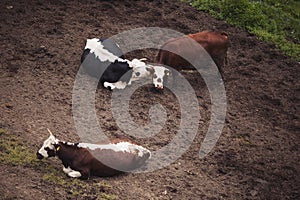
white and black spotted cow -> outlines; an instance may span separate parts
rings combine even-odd
[[[132,61],[125,59],[121,50],[117,44],[111,39],[106,39],[106,40],[94,38],[95,39],[87,39],[86,45],[84,51],[82,55],[81,60],[83,67],[88,74],[99,79],[100,82],[104,87],[112,89],[124,89],[127,85],[131,85],[133,82],[144,78],[151,77],[156,88],[163,89],[163,78],[169,76],[169,70],[163,66],[149,65],[142,61],[145,59],[133,59]]]

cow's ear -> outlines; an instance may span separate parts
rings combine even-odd
[[[152,67],[146,67],[146,69],[149,73],[150,71],[150,74],[154,74],[154,68]]]

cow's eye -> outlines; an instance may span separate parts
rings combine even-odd
[[[154,73],[153,78],[155,78],[156,80],[157,76],[156,73],[155,75]]]
[[[47,151],[51,149],[49,147],[45,147],[45,148],[43,149]]]

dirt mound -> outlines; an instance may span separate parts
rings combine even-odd
[[[80,65],[80,58],[86,39],[95,37],[105,38],[127,30],[140,27],[160,27],[172,29],[186,34],[206,30],[223,30],[230,36],[229,65],[224,68],[224,74],[227,99],[227,110],[226,123],[219,141],[211,153],[203,159],[199,159],[199,149],[209,125],[211,110],[211,105],[209,93],[200,75],[193,72],[182,72],[191,84],[198,99],[201,118],[197,135],[188,151],[172,164],[162,169],[153,172],[102,179],[94,177],[87,183],[91,186],[86,189],[95,199],[99,191],[91,189],[94,183],[102,181],[111,186],[109,191],[119,199],[296,199],[299,195],[299,97],[299,79],[300,67],[298,63],[285,56],[272,45],[259,41],[255,36],[217,20],[179,1],[133,1],[129,0],[121,1],[68,1],[54,0],[46,2],[41,0],[25,1],[2,0],[0,7],[1,27],[0,32],[1,60],[0,71],[0,127],[7,129],[21,137],[34,152],[47,136],[46,128],[50,128],[60,139],[71,141],[79,140],[72,116],[72,91],[76,75]],[[46,184],[39,166],[35,167],[22,167],[0,164],[0,191],[3,199],[74,199],[75,195],[54,184]],[[149,123],[149,108],[157,103],[163,105],[168,117],[165,125],[159,133],[150,138],[137,140],[152,150],[162,148],[175,136],[180,123],[180,111],[179,104],[172,92],[166,89],[163,93],[157,93],[148,86],[143,86],[135,92],[130,103],[130,113],[136,123],[142,125]],[[110,102],[111,92],[100,87],[96,93],[96,107],[99,124],[107,135],[124,134],[119,128],[112,115]],[[147,57],[151,62],[158,51],[151,49],[147,49],[128,54],[138,58]],[[57,170],[61,170],[61,166],[53,161],[48,164],[57,166]],[[79,195],[76,199],[87,199]]]

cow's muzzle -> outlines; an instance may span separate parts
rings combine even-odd
[[[42,155],[38,152],[36,153],[37,159],[39,159],[40,160],[44,158],[43,155]]]

